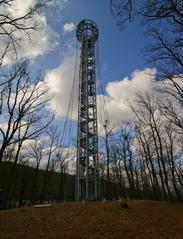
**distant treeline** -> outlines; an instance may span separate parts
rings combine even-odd
[[[33,167],[17,164],[15,170],[13,162],[2,162],[0,165],[0,205],[1,209],[2,209],[32,205],[36,204],[57,202],[74,201],[75,199],[75,176],[64,173],[60,173],[43,170],[39,169],[38,171]],[[109,186],[105,178],[100,180],[101,184],[101,200],[105,199],[112,200],[117,200],[122,197],[124,197],[124,192],[127,190],[128,194],[130,195],[129,189],[124,189],[120,184],[111,181]]]
[[[70,201],[75,201],[75,176],[65,173],[61,173],[39,169],[38,171],[33,167],[17,164],[15,170],[13,162],[2,162],[0,165],[0,208],[3,209],[46,203],[56,203]],[[100,180],[101,200],[115,200],[132,198],[141,199],[158,199],[149,187],[148,183],[142,187],[135,187],[135,196],[133,190],[129,187],[127,181],[125,182],[114,176],[118,174],[110,174],[110,183],[105,175],[101,175]],[[135,181],[135,185],[138,186],[139,181]],[[160,196],[159,199],[163,199]]]
[[[14,164],[9,162],[2,162],[0,165],[0,184],[1,196],[0,196],[2,207],[12,207],[35,204],[38,203],[44,203],[45,201],[50,202],[54,201],[58,202],[67,201],[74,201],[74,180],[75,180],[74,176],[66,174],[62,174],[54,172],[50,172],[46,173],[46,171],[42,170],[35,171],[37,170],[28,166],[18,165],[16,166],[16,170],[13,170]]]

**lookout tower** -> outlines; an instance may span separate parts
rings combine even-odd
[[[89,20],[82,20],[77,26],[76,31],[76,35],[77,39],[80,43],[80,55],[79,78],[79,83],[78,106],[78,119],[77,142],[77,160],[76,177],[75,198],[77,201],[86,200],[99,200],[100,196],[99,177],[98,148],[98,141],[97,118],[96,88],[95,56],[95,44],[98,39],[98,27],[93,21]]]

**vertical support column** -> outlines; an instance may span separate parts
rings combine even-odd
[[[77,25],[76,35],[81,44],[80,51],[80,61],[79,84],[78,109],[78,121],[77,144],[77,157],[76,180],[75,197],[77,201],[84,200],[100,200],[99,179],[98,152],[98,141],[97,118],[96,86],[95,61],[95,43],[98,38],[98,29],[95,23],[90,20],[83,20]]]

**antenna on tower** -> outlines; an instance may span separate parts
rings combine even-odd
[[[77,201],[88,200],[100,200],[99,172],[98,149],[98,140],[97,117],[96,88],[95,56],[95,44],[98,39],[98,27],[93,21],[89,20],[82,20],[77,26],[76,31],[76,35],[77,39],[80,43],[80,56],[79,79],[78,109],[78,119],[77,142],[77,162],[76,175],[75,198]]]

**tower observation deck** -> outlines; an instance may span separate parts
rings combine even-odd
[[[80,55],[79,78],[79,83],[78,106],[78,120],[77,143],[77,161],[76,176],[75,197],[77,201],[86,200],[99,200],[100,196],[99,177],[98,152],[98,141],[97,118],[96,89],[96,83],[95,60],[95,44],[98,38],[98,27],[93,21],[89,20],[83,20],[77,25],[76,34],[77,39],[80,43]]]

